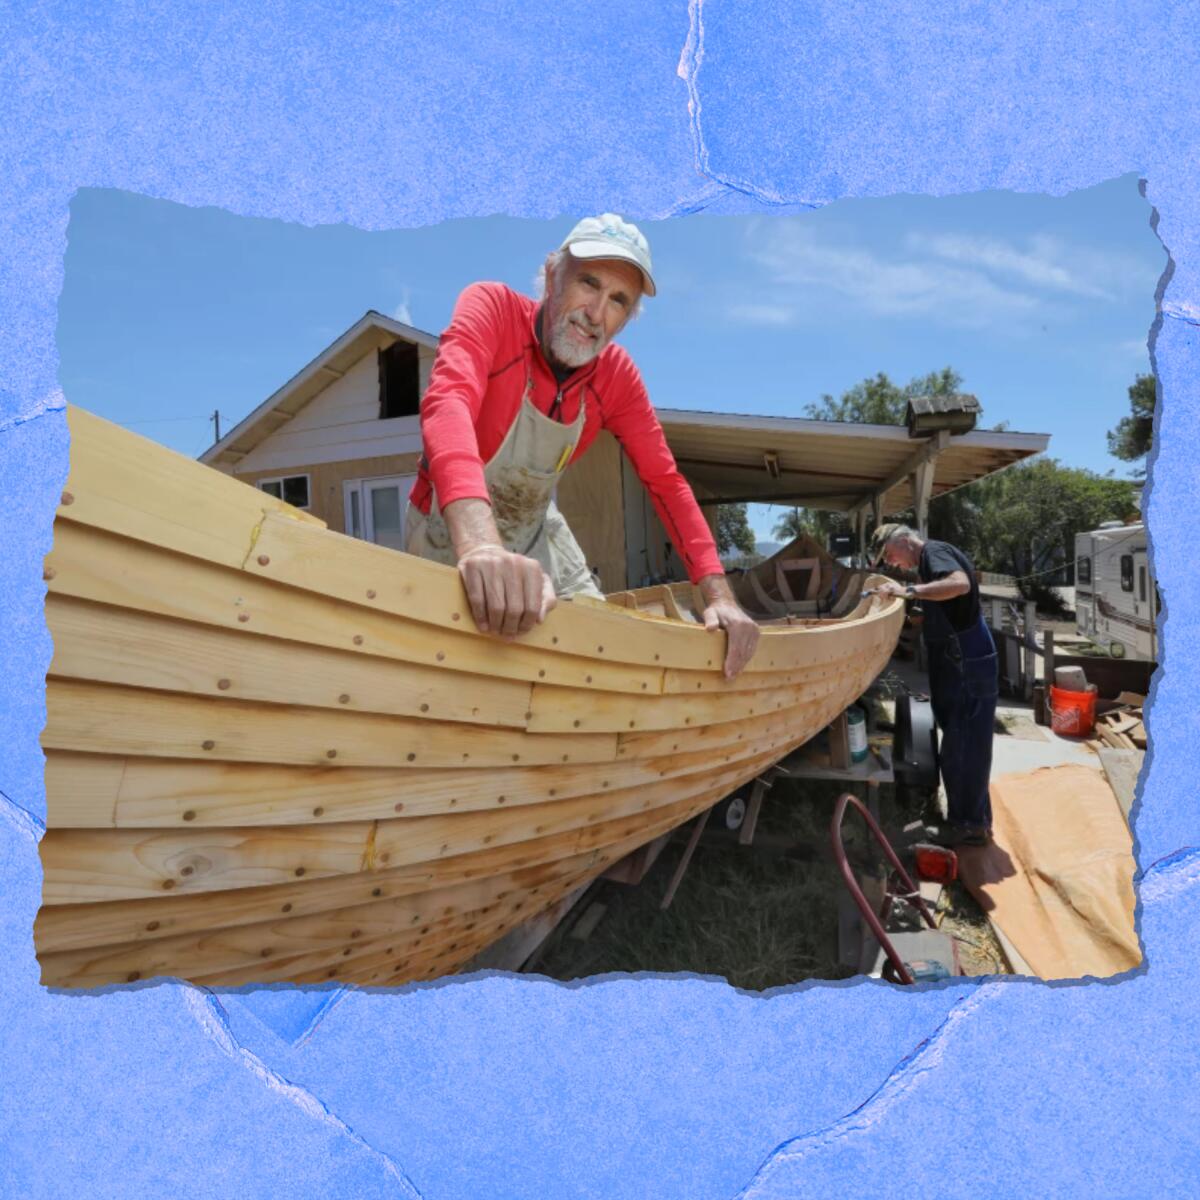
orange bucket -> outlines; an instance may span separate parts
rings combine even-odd
[[[1091,732],[1094,726],[1097,693],[1091,690],[1082,692],[1065,690],[1050,685],[1051,727],[1054,733],[1069,736],[1083,736]]]

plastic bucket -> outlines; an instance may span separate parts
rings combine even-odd
[[[1095,718],[1096,691],[1069,691],[1050,685],[1051,729],[1057,734],[1071,736],[1084,736],[1093,730]]]

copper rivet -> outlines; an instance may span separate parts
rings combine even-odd
[[[323,807],[318,806],[313,809],[313,817],[319,817],[323,815],[324,811]]]
[[[357,938],[361,936],[361,930],[351,930],[350,937],[353,939]]]
[[[339,703],[344,704],[349,703],[350,699],[349,694],[344,693],[339,696]]]
[[[267,947],[260,951],[260,955],[262,958],[266,958],[270,956],[272,952],[271,948]]]
[[[374,599],[376,596],[376,592],[372,589],[367,589],[366,595],[368,599]]]
[[[403,811],[404,807],[403,802],[397,802],[394,806],[394,811],[399,812]]]
[[[544,669],[539,669],[538,674],[539,678],[544,678],[546,673]]]
[[[140,972],[136,971],[132,971],[127,977],[127,982],[133,982],[137,981],[140,977]]]
[[[428,703],[424,703],[420,705],[420,712],[428,712],[430,707]]]
[[[337,753],[336,749],[331,749],[326,752],[327,758],[332,759],[336,757]]]
[[[502,795],[498,797],[497,804],[504,804],[506,800],[506,796]]]
[[[305,875],[305,869],[302,865],[301,867],[296,868],[294,874],[298,877]]]
[[[146,926],[146,931],[154,931],[159,928],[160,924],[157,920],[149,922]]]
[[[587,683],[591,683],[593,677],[590,675],[586,675],[585,679]]]
[[[217,685],[220,690],[227,690],[231,685],[231,681],[228,679],[220,679]]]
[[[207,740],[202,743],[202,749],[207,750],[212,750],[215,746],[215,742],[211,740]]]
[[[516,762],[520,760],[520,754],[512,754],[512,761]]]
[[[436,660],[440,662],[445,660],[445,653],[439,650],[436,655]]]
[[[291,902],[287,902],[282,907],[282,912],[289,912],[292,910],[293,906]]]
[[[168,890],[175,888],[175,881],[172,879],[168,879],[163,881],[163,889]]]
[[[243,623],[248,622],[250,618],[248,613],[242,613],[238,615],[238,620]]]
[[[362,645],[364,640],[362,635],[355,635],[353,638],[353,644],[358,645]]]
[[[382,888],[378,887],[373,889],[372,894],[373,896],[378,897],[382,895]]]
[[[56,572],[54,568],[46,567],[43,572],[43,580],[48,581],[54,579],[56,575]]]
[[[63,491],[61,499],[61,503],[64,505],[69,505],[74,502],[74,498],[73,494],[67,491]]]
[[[270,560],[268,555],[262,554],[264,555],[259,555],[257,560],[260,566],[264,566],[268,565]]]
[[[415,761],[416,754],[412,752],[409,752],[406,757],[407,761],[411,762]]]
[[[531,711],[526,711],[524,718],[526,721],[531,720],[533,715]]]
[[[181,875],[185,876],[189,876],[194,873],[194,868],[191,866],[184,866],[181,871]]]
[[[559,640],[557,636],[552,636],[552,644],[558,644]]]
[[[552,788],[550,789],[549,790],[549,796],[553,796],[557,794],[557,790],[553,788]]]
[[[574,727],[578,728],[581,724],[581,720],[577,719],[573,722]]]
[[[457,621],[461,620],[461,615],[458,613],[452,613],[452,620]]]
[[[194,810],[187,810],[182,815],[182,819],[186,821],[190,821],[195,819],[196,814]]]
[[[600,644],[597,648],[597,652],[599,653],[603,653],[604,651],[604,646]]]

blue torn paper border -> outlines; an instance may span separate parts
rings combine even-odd
[[[1200,431],[1200,213],[1197,6],[915,3],[679,4],[281,4],[140,4],[10,6],[0,47],[0,546],[0,659],[6,670],[0,762],[0,1195],[119,1197],[168,1192],[229,1197],[779,1197],[856,1194],[1118,1196],[1191,1194],[1197,1170],[1200,849],[1194,765],[1200,724],[1194,699],[1200,636],[1193,527]],[[260,990],[217,996],[170,982],[73,995],[40,988],[29,933],[40,895],[42,681],[50,659],[40,568],[68,458],[54,338],[70,197],[78,186],[105,186],[252,215],[384,229],[496,212],[537,217],[614,209],[637,219],[708,212],[795,211],[844,196],[1010,189],[1058,194],[1137,171],[1170,258],[1150,346],[1162,393],[1149,510],[1156,573],[1165,601],[1164,667],[1153,691],[1151,767],[1135,811],[1144,967],[1116,980],[1052,985],[1002,980],[901,990],[874,983],[815,984],[755,997],[706,978],[613,978],[572,986],[494,974],[387,993]]]

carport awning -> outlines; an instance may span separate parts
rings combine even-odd
[[[934,460],[932,496],[938,496],[1047,449],[1048,434],[974,431],[950,438],[936,455],[930,438],[911,438],[905,427],[663,409],[656,410],[680,470],[698,489],[703,504],[722,502],[775,503],[847,512],[868,503],[881,492],[884,516],[915,505],[911,475],[923,461]]]

